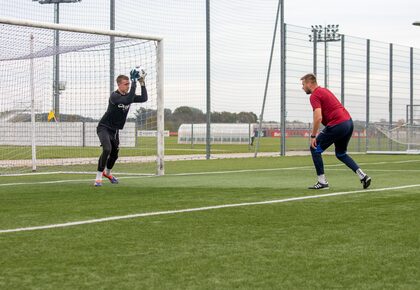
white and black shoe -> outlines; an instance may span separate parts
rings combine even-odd
[[[367,174],[362,180],[361,178],[361,182],[362,184],[364,189],[366,189],[370,186],[371,182],[371,176],[370,178]]]
[[[329,189],[329,186],[328,182],[327,184],[322,184],[324,183],[317,182],[316,184],[310,187],[307,188],[310,189]]]

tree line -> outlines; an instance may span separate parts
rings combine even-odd
[[[177,132],[180,125],[184,123],[206,123],[206,114],[201,110],[197,108],[186,106],[181,106],[172,111],[169,109],[164,109],[165,127],[164,129],[173,132]],[[236,113],[223,111],[221,112],[211,112],[211,123],[256,123],[258,119],[257,115],[252,112],[242,112]],[[156,124],[156,110],[140,108],[135,111],[135,121],[142,127],[151,124]]]

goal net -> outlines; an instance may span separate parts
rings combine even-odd
[[[402,154],[420,154],[420,105],[406,105],[406,119],[402,122],[391,125],[387,123],[376,123],[372,126],[370,135],[370,146],[374,149],[368,150],[368,153]]]
[[[120,132],[120,155],[115,167],[116,172],[120,164],[139,162],[134,168],[136,173],[155,174],[163,175],[163,112],[162,43],[161,38],[113,31],[88,29],[49,23],[22,21],[11,19],[0,18],[1,39],[0,60],[0,175],[28,172],[95,172],[99,156],[102,152],[96,130],[98,122],[106,110],[111,92],[117,89],[115,78],[121,74],[128,75],[131,69],[139,65],[147,72],[146,83],[149,98],[146,103],[132,103],[125,127]],[[139,84],[136,93],[140,94]]]

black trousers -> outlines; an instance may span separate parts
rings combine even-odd
[[[119,146],[119,130],[113,130],[109,128],[99,125],[97,128],[97,134],[99,138],[102,148],[102,153],[100,157],[99,156],[98,166],[97,170],[101,172],[106,168],[112,169],[115,163],[118,158]]]

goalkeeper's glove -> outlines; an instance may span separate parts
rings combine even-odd
[[[141,86],[145,86],[145,78],[147,74],[142,68],[140,71],[140,72],[138,80]]]
[[[135,69],[132,69],[130,72],[130,79],[133,81],[135,81],[139,79],[140,78],[139,71]]]

